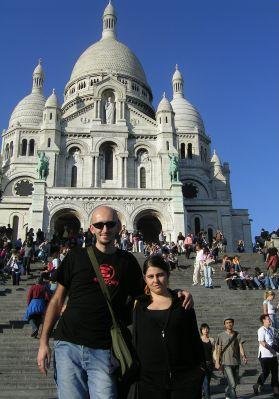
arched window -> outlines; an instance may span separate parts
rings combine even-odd
[[[48,138],[47,143],[47,144],[48,149],[51,145],[51,138]]]
[[[31,139],[29,142],[29,156],[34,156],[34,150],[35,144],[34,139]]]
[[[49,119],[52,120],[52,113],[50,113]]]
[[[210,226],[208,229],[208,240],[210,247],[211,247],[213,240],[213,230]]]
[[[168,117],[166,116],[165,118],[165,122],[168,123]]]
[[[19,222],[19,218],[16,214],[13,218],[12,228],[13,230],[13,240],[16,240],[18,236],[18,230]]]
[[[192,150],[192,144],[190,143],[188,143],[187,150],[187,157],[191,159],[192,159],[193,155]]]
[[[27,152],[27,140],[25,139],[23,139],[21,145],[21,154],[22,156],[26,156]]]
[[[166,141],[166,148],[169,152],[169,141]]]
[[[71,187],[77,187],[77,168],[76,166],[72,166],[71,175]]]
[[[195,232],[196,236],[200,231],[201,229],[200,225],[200,221],[199,217],[195,217],[194,221],[195,227]]]
[[[207,150],[205,147],[204,152],[204,161],[207,162]]]
[[[181,143],[181,159],[185,159],[185,143]]]
[[[9,154],[11,158],[13,155],[13,141],[11,141],[10,144],[10,149]]]
[[[112,147],[107,147],[104,152],[105,168],[105,179],[108,180],[113,180],[113,152]]]
[[[144,167],[140,168],[140,188],[146,188],[146,171]]]
[[[9,159],[10,153],[9,143],[7,143],[5,147],[5,158],[6,160]]]
[[[200,155],[202,163],[204,160],[204,155],[203,146],[201,146],[200,151]]]

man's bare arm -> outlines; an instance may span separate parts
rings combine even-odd
[[[58,283],[57,288],[48,306],[45,316],[40,341],[39,352],[38,350],[37,361],[38,367],[41,373],[47,375],[47,369],[50,365],[51,355],[51,351],[49,345],[49,337],[55,324],[59,317],[66,297],[67,291],[65,287]]]

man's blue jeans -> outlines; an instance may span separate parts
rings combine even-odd
[[[110,350],[98,349],[94,349],[64,341],[54,341],[54,361],[55,377],[58,393],[58,399],[117,399],[116,380],[114,374],[117,364]]]

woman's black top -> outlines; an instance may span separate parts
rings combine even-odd
[[[202,341],[203,346],[204,350],[205,358],[206,362],[214,363],[213,362],[213,349],[211,341],[210,340],[207,342]]]
[[[202,343],[198,330],[195,313],[194,309],[186,310],[182,307],[182,303],[175,293],[172,298],[172,303],[169,309],[165,310],[150,310],[146,308],[150,305],[150,297],[145,295],[139,298],[136,305],[134,318],[135,322],[135,340],[137,352],[139,357],[142,371],[151,373],[166,372],[172,372],[185,370],[190,370],[201,365],[204,360],[204,355]]]

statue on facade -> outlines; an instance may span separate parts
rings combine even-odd
[[[73,154],[74,162],[77,163],[80,161],[80,150],[78,149],[76,149]]]
[[[113,124],[114,122],[114,112],[115,106],[113,101],[112,103],[112,98],[110,97],[109,96],[105,104],[106,123],[107,124]]]
[[[171,182],[178,182],[179,180],[179,165],[178,156],[174,154],[170,154],[172,155],[169,155],[170,160],[169,167],[169,173],[171,178]]]
[[[49,173],[49,160],[47,156],[46,158],[45,152],[41,151],[43,152],[38,153],[39,159],[38,157],[37,170],[39,179],[46,180],[47,177]]]

